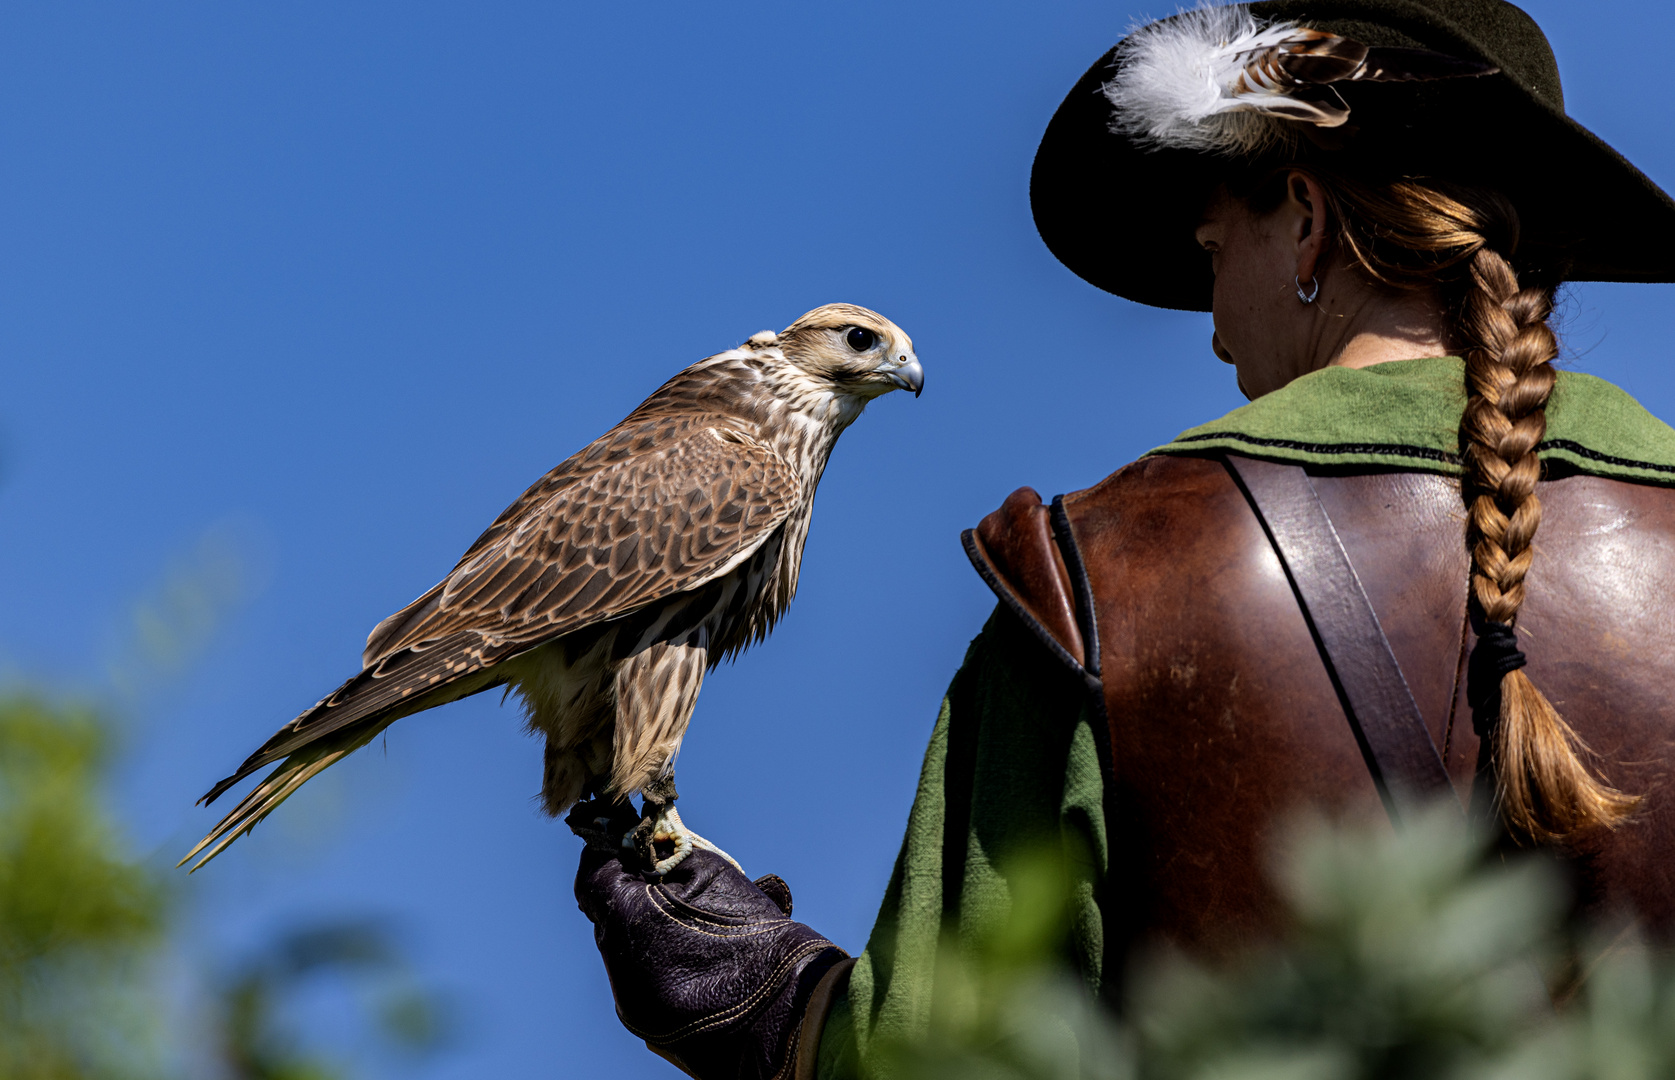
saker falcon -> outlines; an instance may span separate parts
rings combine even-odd
[[[898,388],[920,393],[924,375],[908,335],[886,318],[861,307],[837,303],[810,311],[777,335],[765,330],[738,347],[700,361],[676,375],[610,431],[546,474],[498,517],[439,584],[371,630],[361,672],[279,731],[200,801],[210,804],[242,779],[279,762],[181,862],[207,850],[194,871],[251,828],[313,776],[368,742],[399,718],[502,685],[520,696],[531,731],[546,736],[542,804],[555,817],[586,796],[613,801],[642,794],[645,819],[634,840],[647,860],[666,870],[701,840],[685,829],[674,809],[673,765],[707,670],[767,635],[795,593],[816,488],[837,438],[873,399]],[[659,860],[652,837],[673,841],[674,853]]]

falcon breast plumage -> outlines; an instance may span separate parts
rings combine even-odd
[[[728,656],[766,637],[795,594],[815,490],[836,440],[873,399],[898,388],[920,393],[924,374],[907,334],[865,307],[834,303],[808,312],[780,333],[757,333],[741,346],[699,361],[673,377],[615,427],[541,478],[499,516],[440,583],[372,629],[363,654],[363,670],[281,729],[200,801],[209,804],[247,776],[278,763],[185,858],[204,853],[195,870],[248,831],[313,776],[368,742],[399,718],[502,685],[519,695],[531,730],[546,736],[542,805],[554,817],[585,797],[617,801],[641,793],[647,818],[636,842],[652,862],[651,833],[672,838],[677,850],[660,863],[666,869],[697,841],[674,812],[673,765],[706,672]]]

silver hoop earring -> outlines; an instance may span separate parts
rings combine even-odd
[[[1298,299],[1305,305],[1313,303],[1317,298],[1320,286],[1316,277],[1311,276],[1311,289],[1307,291],[1301,286],[1299,278],[1294,274],[1294,282]]]

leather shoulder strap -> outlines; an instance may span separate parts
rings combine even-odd
[[[1447,795],[1459,799],[1381,626],[1337,532],[1303,467],[1226,455],[1226,464],[1264,527],[1284,567],[1392,822],[1401,825],[1402,817]]]

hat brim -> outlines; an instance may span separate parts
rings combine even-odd
[[[1350,142],[1407,173],[1484,184],[1504,193],[1518,209],[1522,224],[1519,258],[1559,268],[1567,281],[1675,282],[1675,201],[1604,141],[1503,74],[1422,84],[1364,84],[1344,88],[1357,132]],[[1084,73],[1051,120],[1034,161],[1029,195],[1038,230],[1051,251],[1073,272],[1097,287],[1143,304],[1183,310],[1210,311],[1213,282],[1208,259],[1193,237],[1208,198],[1230,166],[1226,160],[1189,150],[1146,150],[1110,129],[1110,106],[1101,89],[1114,72],[1115,47]],[[1476,42],[1418,41],[1494,61]],[[1413,35],[1395,33],[1377,44],[1414,42]],[[1339,33],[1331,19],[1308,19],[1308,24]],[[1351,29],[1372,38],[1362,23]]]

